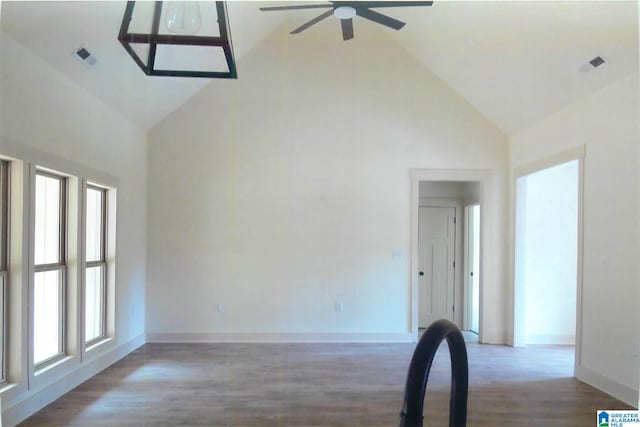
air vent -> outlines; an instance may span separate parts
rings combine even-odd
[[[580,66],[580,71],[583,72],[589,72],[603,65],[607,62],[604,58],[600,56],[597,56]]]
[[[73,52],[73,56],[80,61],[85,64],[89,66],[94,66],[98,61],[96,57],[92,54],[85,48],[84,47],[80,47]]]
[[[593,68],[596,68],[604,64],[605,62],[605,61],[602,57],[598,56],[596,56],[596,57],[589,61],[589,62]]]

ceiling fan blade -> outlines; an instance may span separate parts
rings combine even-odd
[[[293,30],[290,34],[297,34],[303,31],[313,25],[327,18],[328,17],[333,15],[333,9],[322,14],[308,22],[297,28]]]
[[[399,30],[406,24],[403,22],[395,19],[366,8],[356,7],[356,14],[364,18],[383,25],[387,26],[396,30]]]
[[[333,8],[333,4],[309,4],[305,5],[282,6],[268,7],[264,7],[258,8],[262,11],[270,11],[289,10],[304,9],[327,8]]]
[[[363,1],[361,2],[351,2],[358,6],[368,8],[391,7],[400,7],[423,6],[432,6],[433,1]]]
[[[354,38],[353,21],[350,17],[349,19],[341,19],[342,32],[343,36],[343,40],[349,40]]]

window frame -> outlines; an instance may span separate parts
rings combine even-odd
[[[0,323],[0,343],[4,337],[5,367],[5,382],[0,381],[0,398],[4,401],[21,403],[23,395],[31,390],[45,390],[65,379],[83,366],[99,363],[113,351],[117,350],[119,308],[116,304],[117,290],[116,234],[118,214],[117,210],[120,180],[118,176],[21,143],[14,141],[1,146],[0,162],[6,161],[8,165],[7,244],[6,252],[8,273],[4,285],[4,301],[5,307],[4,334]],[[83,343],[83,275],[84,271],[83,190],[88,182],[107,189],[106,284],[107,308],[106,336],[104,340],[88,348]],[[56,314],[55,322],[51,311],[45,313],[41,309],[58,308],[46,304],[48,296],[58,299],[58,288],[46,287],[42,293],[42,276],[35,274],[34,260],[37,251],[39,263],[58,261],[59,254],[51,255],[59,246],[51,241],[57,237],[58,224],[49,218],[46,224],[48,246],[39,245],[39,250],[34,248],[35,224],[41,237],[43,215],[37,216],[35,210],[36,201],[46,208],[38,212],[58,212],[48,190],[48,203],[42,204],[42,198],[36,199],[36,174],[51,174],[65,178],[66,186],[60,187],[65,193],[66,202],[59,205],[66,210],[60,218],[66,221],[64,237],[66,245],[64,249],[66,269],[60,282],[64,284],[64,296],[59,303],[64,303],[64,310]],[[37,357],[45,357],[40,350],[45,350],[50,355],[58,351],[58,340],[50,342],[51,335],[41,335],[45,330],[57,333],[58,314],[64,318],[63,341],[64,355],[58,360],[53,360],[44,365],[34,363],[34,320],[38,320]],[[47,273],[47,285],[59,278],[58,273]],[[59,188],[57,182],[48,184],[57,194]],[[33,309],[36,296],[40,312]],[[47,257],[40,256],[44,247]],[[0,292],[2,289],[2,274],[0,274]],[[0,307],[0,322],[3,314]]]
[[[87,207],[86,200],[86,196],[89,190],[99,191],[101,195],[101,216],[100,239],[101,243],[100,248],[100,256],[98,260],[87,260],[87,251],[85,246],[84,250],[85,266],[84,270],[83,317],[83,342],[86,349],[108,338],[107,333],[107,313],[108,309],[107,292],[107,286],[108,262],[107,264],[108,238],[108,189],[88,182],[85,187],[84,213],[85,221],[83,233],[85,242],[87,233],[86,224]],[[101,267],[101,272],[100,295],[101,299],[100,310],[100,334],[90,340],[86,340],[86,312],[87,308],[86,303],[86,273],[89,268],[94,268]]]
[[[35,263],[35,253],[33,265],[34,269],[33,278],[35,288],[35,278],[38,273],[53,271],[58,271],[59,275],[59,301],[58,344],[59,352],[49,357],[38,362],[33,361],[34,370],[38,371],[62,359],[66,356],[66,339],[67,332],[66,328],[67,310],[67,275],[66,273],[68,261],[67,252],[67,246],[68,220],[67,216],[68,208],[68,179],[66,176],[50,172],[40,169],[36,169],[35,178],[39,175],[58,180],[60,184],[59,209],[59,251],[58,262],[54,263],[38,264]],[[32,328],[34,333],[32,345],[35,350],[35,320]],[[33,229],[34,236],[31,242],[35,250],[35,228]],[[32,303],[35,309],[35,299]]]

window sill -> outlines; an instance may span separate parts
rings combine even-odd
[[[5,382],[0,385],[0,397],[2,400],[2,405],[5,409],[11,406],[19,397],[21,395],[27,391],[26,382]]]
[[[69,361],[73,359],[73,356],[65,355],[45,366],[41,367],[34,371],[34,376],[37,377],[41,375],[45,374],[56,369],[65,364]]]
[[[9,394],[14,389],[20,385],[17,383],[14,383],[4,382],[0,384],[0,396],[4,396],[5,394]]]
[[[29,385],[29,390],[39,391],[43,387],[47,386],[63,378],[71,372],[80,364],[80,360],[78,356],[74,355],[63,355],[60,359],[56,360],[45,366],[40,367],[36,370],[32,367],[31,369]]]
[[[94,352],[98,349],[106,346],[110,343],[114,341],[112,337],[105,337],[100,340],[96,342],[91,343],[85,350],[85,353],[90,354],[88,353]]]

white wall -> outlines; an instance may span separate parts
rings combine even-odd
[[[638,321],[639,305],[637,257],[639,252],[638,215],[638,76],[631,75],[571,105],[512,138],[512,166],[515,168],[582,144],[586,145],[584,180],[584,225],[582,358],[577,369],[578,377],[591,383],[634,405],[637,403],[639,362],[637,348],[639,332]]]
[[[490,169],[493,192],[487,196],[493,213],[488,257],[501,258],[504,245],[505,176],[508,157],[506,137],[449,88],[383,34],[362,26],[355,40],[328,45],[313,39],[313,31],[292,38],[284,28],[264,41],[240,61],[238,81],[214,81],[150,132],[149,147],[147,331],[149,339],[408,339],[410,312],[409,256],[410,248],[410,168]],[[507,304],[503,264],[496,262],[487,266],[489,300],[498,307]],[[506,332],[507,312],[487,309],[486,340],[504,342]],[[344,312],[335,312],[336,301],[343,302]]]
[[[462,197],[464,205],[475,204],[480,203],[480,182],[464,182],[463,193]]]
[[[516,229],[516,239],[522,239],[522,243],[515,243],[522,250],[515,253],[522,271],[516,271],[516,276],[523,275],[525,294],[525,344],[575,344],[577,283],[577,269],[579,166],[577,160],[546,169],[518,178],[517,198],[523,198],[516,203],[522,208],[517,210]]]
[[[132,125],[122,116],[116,113],[4,34],[0,34],[0,154],[40,163],[44,166],[61,165],[97,176],[102,174],[114,177],[118,180],[118,195],[116,281],[116,340],[108,352],[58,373],[59,382],[39,383],[37,388],[26,389],[25,377],[21,379],[24,390],[19,393],[3,393],[4,422],[10,425],[49,402],[125,354],[143,341],[144,328],[146,239],[145,235],[146,201],[146,138],[144,132]],[[10,309],[24,311],[24,307],[11,306]],[[22,364],[26,363],[26,354],[21,354]]]
[[[421,199],[426,198],[448,198],[459,199],[463,197],[467,183],[465,182],[444,181],[440,182],[422,181],[419,185],[419,196]]]
[[[460,199],[461,203],[465,204],[473,204],[479,202],[480,192],[480,182],[452,181],[433,182],[427,181],[422,181],[419,186],[419,196],[421,199],[429,197],[430,198],[449,198]]]

